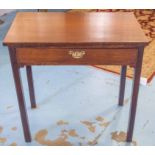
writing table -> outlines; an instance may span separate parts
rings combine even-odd
[[[33,81],[31,66],[34,65],[118,65],[122,66],[121,72],[119,98],[119,105],[123,106],[127,66],[129,65],[134,66],[134,77],[132,94],[131,99],[131,105],[127,135],[127,142],[131,142],[132,140],[135,119],[139,86],[142,64],[144,47],[149,43],[136,19],[132,13],[42,13],[37,13],[30,12],[26,13],[17,13],[17,14],[3,42],[4,45],[8,46],[12,67],[16,89],[21,117],[24,133],[26,143],[31,141],[31,137],[23,93],[19,67],[26,66],[30,98],[31,102],[31,107],[35,109],[36,104]]]

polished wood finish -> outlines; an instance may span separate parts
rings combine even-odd
[[[18,101],[20,112],[22,123],[24,134],[25,140],[26,142],[30,142],[31,140],[31,136],[29,127],[27,114],[26,109],[25,100],[24,98],[22,84],[20,74],[20,69],[17,63],[16,54],[16,52],[14,48],[13,47],[9,47],[9,50],[11,62],[13,72],[14,80],[16,88],[17,95]]]
[[[30,43],[34,45],[43,44],[64,44],[62,43],[69,44],[83,44],[87,43],[92,45],[96,45],[113,44],[113,43],[117,44],[121,43],[122,44],[126,44],[130,43],[135,44],[146,44],[147,40],[138,23],[135,18],[133,13],[51,13],[35,12],[23,13],[19,12],[16,16],[11,27],[8,32],[4,40],[4,44],[7,45],[13,44],[20,45],[22,44],[29,45]]]
[[[26,70],[28,83],[29,93],[31,105],[31,108],[36,108],[36,104],[35,93],[34,89],[33,80],[32,70],[31,66],[26,66]]]
[[[133,132],[135,119],[140,77],[143,53],[144,46],[148,44],[148,41],[141,29],[133,14],[131,13],[17,13],[17,15],[4,39],[3,44],[9,47],[11,62],[15,82],[21,117],[25,139],[27,142],[31,141],[30,131],[29,129],[21,82],[19,68],[26,65],[27,67],[27,73],[31,104],[32,107],[36,107],[31,66],[32,65],[90,65],[94,64],[121,65],[122,68],[120,84],[119,105],[123,105],[125,86],[125,79],[127,65],[135,66],[135,72],[133,88],[129,123],[127,137],[128,142],[132,141]]]
[[[140,47],[138,51],[138,55],[137,59],[136,64],[134,75],[133,89],[132,93],[131,102],[130,115],[129,119],[129,123],[127,135],[127,142],[131,142],[132,141],[133,133],[134,126],[136,113],[137,104],[138,96],[139,88],[140,78],[142,66],[143,53],[144,49],[143,47]]]
[[[122,106],[123,106],[124,99],[125,89],[126,76],[127,66],[122,66],[121,71],[120,85],[119,98],[119,105]]]
[[[137,49],[125,49],[127,50],[121,49],[73,49],[65,49],[45,48],[17,48],[17,60],[19,64],[24,65],[76,65],[74,64],[83,65],[122,65],[132,65],[135,63],[137,56]],[[82,58],[76,59],[72,57],[73,56],[68,53],[71,51],[75,52],[78,51],[84,51],[85,53]]]

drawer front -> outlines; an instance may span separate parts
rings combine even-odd
[[[16,51],[17,60],[19,64],[24,65],[77,65],[125,65],[131,65],[135,64],[137,56],[137,49],[67,49],[41,48],[17,48]]]

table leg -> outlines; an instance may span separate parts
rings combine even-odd
[[[133,133],[135,119],[136,113],[137,104],[138,96],[139,88],[140,78],[142,65],[143,53],[144,48],[142,47],[138,49],[137,62],[136,62],[134,75],[133,88],[131,102],[130,114],[129,121],[128,129],[127,134],[127,142],[131,142],[132,141]]]
[[[124,99],[125,89],[126,76],[127,66],[122,66],[121,71],[120,85],[119,98],[119,106],[123,106]]]
[[[28,81],[29,93],[31,104],[31,108],[36,108],[36,104],[35,95],[33,82],[33,78],[31,66],[26,66],[26,70],[27,76]]]
[[[20,68],[17,63],[16,56],[16,52],[15,48],[11,47],[9,47],[10,56],[12,68],[13,72],[14,80],[16,88],[17,95],[19,107],[22,123],[24,133],[25,141],[27,142],[31,142],[31,136],[29,127],[27,114],[25,102],[23,92],[21,79],[20,74]]]

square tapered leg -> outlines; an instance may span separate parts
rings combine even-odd
[[[124,100],[125,89],[126,77],[127,66],[122,66],[121,71],[120,85],[119,98],[119,106],[123,106]]]
[[[14,48],[10,47],[9,48],[10,56],[12,68],[14,79],[17,95],[19,107],[21,119],[24,133],[25,141],[27,142],[31,142],[31,136],[29,126],[27,114],[25,102],[24,97],[22,86],[22,84],[20,74],[20,68],[17,63],[16,56],[16,50]]]
[[[143,53],[144,48],[142,47],[138,49],[137,61],[135,67],[134,77],[133,86],[131,101],[131,105],[130,112],[129,122],[127,136],[127,142],[131,142],[132,140],[134,127],[136,112],[137,107],[137,103],[138,97],[139,87],[141,72],[142,65]]]
[[[35,94],[33,80],[32,70],[31,66],[26,66],[26,70],[28,83],[29,93],[31,105],[31,108],[36,108],[36,103]]]

